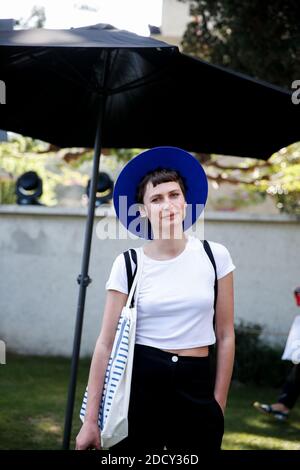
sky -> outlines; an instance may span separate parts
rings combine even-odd
[[[74,0],[38,0],[34,1],[28,0],[2,0],[0,4],[0,18],[28,19],[33,6],[45,6],[46,19],[45,28],[62,29],[89,25],[99,23],[109,23],[119,28],[128,30],[147,37],[149,34],[148,24],[161,26],[162,0],[88,0],[84,1]]]

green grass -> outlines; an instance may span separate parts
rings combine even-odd
[[[68,385],[70,373],[70,360],[65,358],[12,355],[8,355],[6,365],[0,365],[0,449],[61,449],[64,424],[64,417],[66,405]],[[75,437],[80,426],[78,414],[88,375],[89,360],[80,360],[76,393],[75,413],[73,419],[72,446],[74,447]]]
[[[0,449],[61,449],[67,393],[70,370],[70,360],[64,358],[42,357],[33,357],[13,355],[7,355],[7,365],[0,365]],[[253,386],[233,384],[231,388],[225,423],[225,433],[223,441],[223,449],[260,450],[300,450],[300,412],[299,405],[293,411],[288,423],[280,423],[260,414],[252,408],[252,402],[256,400],[271,402],[276,398],[278,390]],[[87,380],[90,360],[80,360],[71,445],[74,449],[75,437],[80,427],[80,422],[78,415]]]
[[[278,422],[274,418],[261,414],[252,407],[252,403],[257,400],[262,402],[271,403],[275,403],[279,390],[272,388],[262,387],[251,385],[238,385],[232,384],[229,396],[228,405],[226,412],[225,428],[225,432],[223,440],[223,449],[228,450],[300,450],[300,403],[294,408],[287,422]]]

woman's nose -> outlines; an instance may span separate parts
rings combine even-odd
[[[164,209],[165,211],[165,209],[169,209],[171,206],[171,202],[169,201],[164,201],[161,206],[163,210]]]

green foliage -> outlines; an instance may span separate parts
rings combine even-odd
[[[266,161],[251,159],[245,159],[241,162],[227,165],[222,163],[221,156],[211,155],[209,160],[205,164],[206,172],[211,180],[216,184],[227,182],[238,185],[233,195],[215,199],[213,204],[217,209],[224,208],[233,209],[263,202],[267,195],[272,197],[275,205],[281,212],[300,216],[300,141],[288,146],[275,153]]]
[[[13,204],[16,202],[15,189],[16,179],[25,172],[30,171],[36,171],[43,182],[43,193],[39,201],[48,206],[57,205],[56,190],[57,185],[69,185],[78,184],[84,186],[87,184],[88,176],[80,173],[77,169],[76,165],[67,164],[59,154],[55,152],[47,152],[48,144],[37,140],[20,136],[15,136],[11,142],[2,142],[0,145],[0,204]],[[82,155],[82,160],[92,158],[88,151],[86,156]]]
[[[2,168],[1,167],[1,155],[0,157],[0,203],[3,204],[7,204],[14,203],[16,199],[15,192],[15,184],[13,176]]]
[[[214,199],[212,203],[213,207],[218,210],[232,210],[246,207],[251,206],[262,203],[266,198],[266,192],[259,191],[255,188],[254,190],[241,184],[238,189],[235,190],[232,196],[225,196],[219,197]]]
[[[57,155],[69,165],[66,166],[72,169],[79,169],[87,162],[91,162],[93,159],[94,152],[92,149],[70,148],[63,148],[65,149],[60,149],[57,154]]]
[[[39,201],[48,206],[52,206],[58,203],[56,193],[60,186],[68,186],[77,185],[86,187],[92,171],[91,165],[94,153],[93,149],[79,148],[67,148],[61,149],[49,147],[49,144],[41,141],[15,134],[11,141],[0,143],[0,204],[16,204],[15,186],[18,176],[28,171],[36,171],[43,181],[43,194]],[[114,172],[119,163],[125,163],[135,156],[140,153],[141,149],[105,149],[100,165],[104,167],[103,171],[109,170]]]
[[[112,152],[115,156],[118,162],[122,162],[125,164],[130,160],[140,153],[141,153],[143,149],[131,148],[133,149],[112,149]]]
[[[238,186],[233,195],[222,198],[217,198],[214,202],[214,207],[224,209],[241,208],[263,202],[267,194],[274,198],[274,202],[280,211],[292,214],[300,215],[300,143],[296,143],[277,152],[266,162],[245,159],[233,166],[220,165],[219,156],[211,155],[204,165],[208,176],[217,183],[228,182],[235,182]],[[26,137],[15,136],[11,141],[0,143],[0,204],[12,204],[16,202],[15,185],[18,176],[27,171],[36,171],[43,181],[43,194],[39,201],[48,206],[52,206],[58,203],[56,193],[58,186],[67,186],[78,185],[86,187],[91,171],[91,165],[93,158],[93,150],[73,148],[69,149],[49,149],[49,144]],[[104,169],[114,172],[119,163],[125,164],[143,150],[141,149],[110,149],[110,151],[105,150],[102,162]]]
[[[285,378],[291,366],[290,361],[281,361],[282,350],[268,345],[263,342],[260,337],[262,332],[262,327],[257,324],[240,322],[235,328],[236,340],[236,351],[233,378],[243,383],[254,383],[258,385],[267,385],[277,387],[281,385]]]
[[[189,1],[191,14],[195,18],[188,25],[182,40],[183,51],[219,65],[227,66],[232,69],[281,86],[290,89],[292,81],[300,78],[300,62],[296,59],[299,55],[300,39],[299,19],[300,15],[300,3],[296,0],[275,0],[271,1],[251,0],[244,1],[232,0],[178,0],[182,1]]]
[[[273,155],[269,160],[269,166],[261,178],[256,180],[255,185],[256,189],[263,191],[264,190],[274,198],[276,205],[281,212],[292,214],[300,216],[300,143],[296,143],[282,149]]]

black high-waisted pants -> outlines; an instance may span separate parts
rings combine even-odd
[[[131,391],[128,416],[129,433],[127,438],[110,448],[110,452],[146,452],[161,451],[166,449],[172,452],[206,451],[213,451],[220,450],[224,429],[224,419],[222,410],[214,397],[211,376],[209,356],[203,357],[180,356],[153,347],[136,344],[134,355]]]
[[[296,402],[299,397],[300,393],[300,364],[295,364],[288,375],[286,380],[282,388],[280,396],[278,398],[278,402],[283,404],[290,409],[294,407]]]

